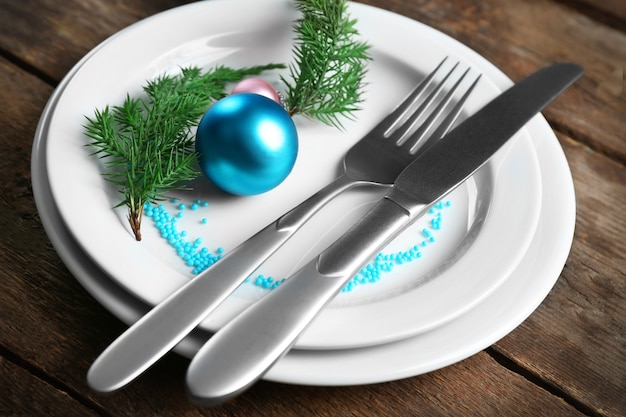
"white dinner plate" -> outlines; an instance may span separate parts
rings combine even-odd
[[[191,64],[206,67],[224,64],[236,67],[290,61],[290,33],[294,12],[286,0],[215,0],[176,8],[141,21],[110,38],[79,65],[51,111],[46,153],[47,173],[56,206],[72,235],[97,266],[133,295],[153,306],[194,276],[192,272],[145,218],[142,243],[134,241],[127,226],[125,209],[112,209],[119,201],[119,193],[102,178],[100,164],[89,154],[82,128],[85,115],[92,115],[95,108],[121,103],[126,93],[137,94],[146,80]],[[395,268],[380,281],[339,295],[298,340],[297,348],[318,349],[352,348],[390,342],[431,330],[469,311],[497,289],[516,267],[530,244],[539,218],[541,199],[541,179],[536,153],[527,130],[522,130],[506,149],[502,150],[470,181],[448,196],[441,213],[444,226],[437,230],[429,229],[430,217],[423,218],[382,251],[388,255],[427,242],[418,260]],[[351,3],[350,12],[359,21],[358,28],[372,46],[372,61],[369,67],[364,109],[341,130],[297,118],[301,150],[294,170],[283,184],[268,193],[248,198],[229,197],[216,193],[207,181],[197,181],[192,192],[174,192],[170,194],[190,206],[196,199],[210,203],[199,210],[186,210],[178,226],[186,230],[190,243],[200,237],[208,251],[229,250],[333,179],[347,149],[397,104],[412,85],[447,55],[485,74],[466,106],[467,113],[473,113],[502,90],[491,79],[496,69],[467,47],[415,21],[368,6]],[[369,190],[348,193],[327,206],[270,260],[259,268],[259,274],[284,278],[342,233],[381,193]],[[208,330],[216,329],[266,292],[253,284],[245,284],[201,325]],[[180,203],[165,202],[164,207],[174,216]],[[430,243],[426,235],[433,234],[437,241]],[[256,12],[242,14],[242,7]],[[267,75],[276,81],[277,74]]]
[[[503,285],[483,302],[460,317],[429,332],[389,344],[359,349],[318,351],[292,350],[265,375],[263,379],[285,383],[332,386],[377,383],[414,376],[435,370],[464,359],[489,346],[510,332],[531,314],[544,299],[557,280],[570,250],[575,224],[575,203],[573,183],[567,162],[558,141],[543,117],[538,115],[527,126],[537,153],[540,167],[543,195],[539,226],[527,253]],[[80,64],[62,81],[51,97],[41,117],[33,143],[32,162],[33,191],[42,222],[56,250],[74,276],[102,305],[127,324],[132,324],[149,310],[150,306],[114,282],[90,260],[66,227],[53,199],[47,176],[45,155],[50,116],[63,89]],[[174,349],[180,354],[191,358],[208,336],[205,332],[196,331]],[[490,77],[502,89],[510,85],[510,80],[499,71],[493,70]]]

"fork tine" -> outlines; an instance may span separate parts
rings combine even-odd
[[[431,82],[448,58],[449,57],[445,57],[430,74],[419,83],[396,108],[391,112],[378,124],[377,129],[382,130],[385,137],[387,136],[396,129],[398,124],[404,121],[409,110],[419,98],[427,89]]]
[[[398,146],[402,145],[408,136],[408,134],[414,130],[419,120],[427,113],[426,110],[435,100],[443,88],[446,82],[459,65],[458,61],[433,88],[425,99],[420,103],[418,107],[409,114],[405,114],[403,118],[400,121],[402,125],[388,131],[386,135],[388,137],[394,136]]]
[[[404,136],[399,139],[399,144],[401,145],[405,143],[407,148],[412,149],[417,146],[419,142],[421,142],[425,134],[433,125],[450,101],[461,83],[469,71],[469,67],[458,79],[453,86],[449,89],[445,95],[430,112],[425,120],[417,126],[417,120],[423,115],[417,113],[412,116],[412,124],[404,131]],[[441,90],[448,77],[446,77],[439,85],[439,90]],[[429,101],[428,105],[430,105],[434,98],[434,97]],[[448,76],[452,74],[449,72]],[[407,134],[411,131],[410,135]],[[457,68],[455,67],[452,71]]]
[[[436,123],[447,107],[471,69],[467,68],[463,73],[427,117],[409,137],[404,138],[404,146],[410,153],[414,153],[423,143],[428,138],[439,139],[443,135],[436,137],[440,131],[446,132],[454,122],[460,113],[463,105],[469,94],[467,92],[451,111],[451,117],[445,119],[438,125]],[[434,126],[439,126],[436,131],[428,137],[426,135]],[[473,89],[477,81],[476,79],[473,84],[469,87],[469,92]],[[415,117],[421,116],[417,114]]]
[[[419,140],[422,138],[417,138],[417,141],[414,141],[412,148],[412,153],[416,152],[418,148],[425,150],[429,147],[436,141],[442,138],[450,129],[460,115],[466,101],[483,74],[479,74],[451,110],[446,117],[437,127],[433,133],[425,140],[420,145]]]

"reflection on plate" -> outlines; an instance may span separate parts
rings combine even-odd
[[[464,359],[492,344],[510,332],[532,313],[548,293],[558,277],[568,255],[573,236],[575,220],[575,204],[573,184],[567,162],[556,138],[542,116],[537,116],[526,126],[538,156],[543,194],[539,226],[527,253],[508,279],[486,300],[462,316],[425,334],[385,345],[368,348],[333,351],[292,350],[265,375],[265,379],[287,383],[318,385],[348,385],[384,382],[426,373]],[[148,311],[150,307],[114,282],[96,266],[82,250],[66,227],[54,203],[48,181],[45,161],[46,141],[51,111],[77,66],[62,82],[52,96],[42,115],[34,140],[32,159],[33,190],[41,219],[52,242],[62,259],[83,286],[102,304],[126,323],[131,324]],[[208,336],[201,331],[188,336],[175,350],[190,358]],[[483,70],[502,90],[511,84],[505,75],[476,55],[472,65],[481,65]],[[452,50],[459,45],[443,35],[438,35]]]
[[[103,180],[97,164],[83,145],[82,117],[108,104],[120,102],[127,92],[137,92],[145,80],[183,65],[223,64],[237,66],[290,61],[290,44],[284,30],[291,30],[293,11],[286,0],[253,0],[199,2],[165,12],[131,26],[104,43],[76,69],[51,112],[47,136],[46,164],[53,197],[63,219],[79,245],[106,274],[138,298],[153,306],[193,277],[190,271],[153,228],[144,227],[144,241],[135,243],[126,227],[125,210],[111,210],[118,201],[117,192]],[[433,329],[461,315],[485,299],[509,276],[527,249],[538,222],[541,199],[541,183],[536,154],[526,130],[496,157],[473,180],[450,195],[452,206],[445,214],[446,226],[437,237],[437,243],[425,248],[423,259],[395,269],[380,282],[337,297],[296,343],[299,348],[333,349],[386,343]],[[277,188],[265,194],[245,199],[219,196],[208,186],[198,186],[191,194],[173,193],[177,198],[208,200],[208,225],[202,225],[189,214],[188,236],[201,238],[209,249],[223,247],[227,251],[333,179],[344,152],[400,100],[415,82],[447,54],[486,74],[465,107],[471,114],[501,90],[490,79],[491,67],[467,48],[416,22],[367,6],[351,4],[351,14],[359,20],[359,29],[372,45],[373,60],[368,75],[368,90],[363,111],[356,122],[347,122],[343,131],[298,119],[301,142],[300,157],[290,177]],[[378,195],[361,191],[348,193],[330,204],[258,271],[267,275],[286,276],[340,234]],[[264,292],[250,285],[243,287],[201,325],[214,330]],[[425,224],[419,223],[394,241],[388,251],[412,247]],[[242,7],[257,8],[259,12],[243,16],[237,12]],[[390,29],[382,33],[377,29],[382,24]],[[500,234],[503,228],[508,229],[505,240]],[[318,230],[331,230],[320,238]],[[165,26],[173,29],[165,33],[160,29]]]

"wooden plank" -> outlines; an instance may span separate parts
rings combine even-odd
[[[94,47],[114,33],[143,18],[185,3],[184,1],[162,0],[135,2],[108,2],[69,0],[61,2],[53,0],[23,0],[18,2],[8,0],[0,2],[0,49],[7,50],[40,72],[46,79],[59,81],[71,68],[74,64]]]
[[[44,416],[53,417],[81,417],[96,416],[99,415],[66,393],[37,378],[22,368],[0,356],[0,393],[0,416],[7,417]]]
[[[623,31],[626,31],[626,3],[622,0],[557,0],[568,6],[577,8],[584,13],[604,24],[610,25]]]
[[[577,194],[578,216],[574,245],[566,266],[556,286],[544,303],[518,330],[496,344],[496,349],[501,353],[582,403],[590,405],[597,414],[617,417],[626,414],[626,361],[626,323],[626,245],[623,238],[626,234],[626,218],[623,211],[626,204],[626,168],[561,135],[573,173]]]

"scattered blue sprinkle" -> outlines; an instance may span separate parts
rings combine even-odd
[[[162,238],[168,242],[174,249],[183,262],[192,269],[192,274],[198,274],[207,269],[222,258],[225,251],[222,246],[212,250],[202,246],[202,238],[187,240],[188,232],[184,230],[179,231],[177,227],[177,221],[183,217],[183,211],[188,207],[178,199],[174,197],[171,201],[179,211],[175,216],[171,216],[163,204],[155,205],[148,204],[144,205],[144,215],[152,219]],[[441,210],[451,206],[451,201],[437,203],[429,209],[428,213],[435,216],[430,219],[430,227],[422,229],[421,233],[425,239],[406,250],[388,254],[380,253],[370,263],[363,267],[343,289],[342,292],[349,292],[361,285],[376,283],[387,273],[392,272],[395,267],[418,260],[423,256],[421,250],[427,246],[436,242],[434,233],[441,230],[442,216]],[[255,278],[249,277],[245,281],[260,288],[270,290],[275,289],[284,282],[287,278],[277,279],[271,276],[259,275]],[[201,207],[208,207],[208,202],[197,200],[189,206],[193,210],[197,210]],[[200,222],[204,224],[208,223],[207,218],[202,218]]]
[[[144,214],[148,217],[152,219],[155,226],[160,233],[161,237],[165,240],[173,247],[177,254],[188,266],[192,268],[192,273],[197,274],[208,268],[220,259],[223,255],[223,250],[211,251],[205,247],[201,247],[202,241],[199,237],[192,241],[186,241],[187,231],[178,231],[177,224],[177,217],[172,217],[163,205],[155,206],[147,204],[144,208]],[[175,204],[179,202],[171,200]],[[178,218],[182,213],[178,213]]]

